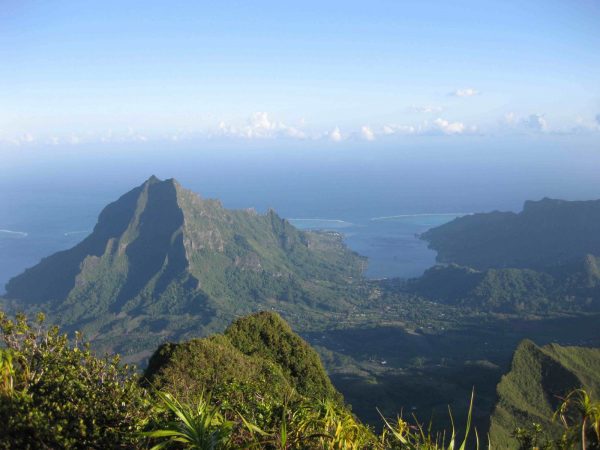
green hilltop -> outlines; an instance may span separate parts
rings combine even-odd
[[[293,390],[302,396],[320,400],[329,399],[343,405],[342,396],[333,387],[315,350],[293,331],[278,314],[270,312],[260,312],[235,320],[223,333],[179,343],[167,343],[160,346],[150,359],[144,377],[153,387],[168,391],[180,398],[194,399],[206,392],[224,396],[221,401],[241,401],[253,403],[258,395],[262,403],[266,399],[282,402]]]
[[[308,321],[319,312],[347,310],[357,299],[354,281],[360,278],[366,261],[346,248],[338,234],[299,231],[271,210],[264,214],[249,210],[227,210],[216,200],[202,198],[181,186],[173,179],[162,181],[153,176],[140,186],[127,193],[103,210],[91,235],[73,248],[50,256],[8,282],[6,298],[18,300],[19,306],[46,310],[55,320],[71,329],[83,329],[99,348],[127,353],[136,361],[148,355],[149,350],[164,340],[219,331],[235,317],[259,310],[276,309],[293,322]]]
[[[528,340],[523,340],[514,353],[510,371],[503,376],[497,388],[498,402],[491,417],[490,438],[497,448],[518,448],[517,442],[513,435],[516,427],[537,423],[554,438],[558,438],[563,430],[560,422],[552,419],[555,411],[565,396],[575,389],[583,388],[596,395],[600,392],[600,349],[552,344],[540,347]]]

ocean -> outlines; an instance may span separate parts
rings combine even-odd
[[[104,205],[118,196],[108,198],[98,194],[76,195],[70,190],[59,195],[55,193],[41,197],[31,196],[21,193],[19,203],[28,207],[16,208],[11,215],[11,220],[5,220],[0,233],[0,285],[4,286],[8,280],[52,253],[72,247],[88,235],[93,228],[98,213]],[[426,243],[418,238],[419,234],[432,227],[440,225],[462,215],[462,213],[420,213],[381,217],[355,217],[351,219],[330,219],[285,217],[297,228],[304,229],[337,231],[343,234],[346,243],[351,249],[368,258],[368,264],[365,275],[371,278],[402,277],[406,278],[418,276],[435,262],[435,252],[428,249]]]
[[[427,243],[419,239],[418,235],[430,228],[441,225],[464,214],[460,213],[422,213],[360,219],[350,222],[339,220],[307,219],[288,219],[292,224],[301,229],[332,230],[343,234],[345,242],[351,249],[364,256],[368,257],[368,265],[364,274],[370,278],[388,278],[395,277],[410,278],[419,276],[428,268],[435,264],[436,253],[427,248]]]
[[[435,254],[416,235],[465,214],[495,210],[519,211],[525,200],[546,197],[573,199],[600,198],[600,182],[597,175],[600,164],[600,152],[583,149],[578,153],[555,145],[531,146],[526,154],[488,141],[463,143],[450,149],[416,142],[412,147],[364,149],[358,147],[318,149],[294,146],[284,149],[272,147],[243,149],[220,148],[200,151],[188,147],[158,146],[154,148],[74,148],[21,151],[5,155],[0,166],[0,285],[52,253],[72,247],[90,233],[102,208],[153,174],[161,178],[175,177],[183,186],[209,198],[219,198],[227,208],[254,208],[262,212],[272,208],[299,228],[336,230],[343,233],[347,246],[370,259],[365,275],[372,278],[418,276],[435,262]]]

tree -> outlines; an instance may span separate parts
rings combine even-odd
[[[555,415],[558,416],[565,427],[565,435],[572,434],[573,431],[579,431],[582,449],[584,450],[600,448],[600,402],[592,400],[588,392],[583,389],[578,389],[571,392],[566,396]]]
[[[145,392],[138,384],[137,378],[130,368],[120,365],[118,356],[98,358],[90,350],[89,344],[81,342],[81,336],[77,333],[73,343],[55,327],[45,329],[43,314],[39,315],[32,325],[22,313],[12,320],[0,311],[0,338],[4,345],[0,352],[0,422],[2,426],[0,433],[0,448],[136,448],[141,442],[140,432],[150,419],[151,407]]]

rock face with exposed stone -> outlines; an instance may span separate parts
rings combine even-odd
[[[52,255],[7,283],[7,298],[16,299],[25,307],[46,309],[66,328],[83,328],[92,335],[109,342],[107,349],[129,352],[131,346],[139,350],[149,348],[168,336],[216,331],[237,316],[258,310],[276,308],[281,311],[313,310],[324,306],[328,309],[345,308],[344,300],[327,291],[332,285],[360,277],[365,260],[344,247],[340,236],[324,233],[311,233],[298,230],[271,210],[262,215],[252,210],[227,210],[218,200],[206,199],[180,186],[174,179],[161,181],[154,176],[104,208],[92,233],[75,247]],[[131,341],[139,338],[144,342],[132,345]],[[328,305],[318,304],[328,299]]]

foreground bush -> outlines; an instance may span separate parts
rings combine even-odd
[[[382,417],[384,431],[379,435],[360,422],[336,396],[318,398],[307,395],[310,385],[301,393],[288,383],[281,370],[257,383],[254,378],[277,365],[266,364],[257,353],[247,359],[234,358],[220,340],[192,341],[193,346],[179,346],[182,360],[189,358],[198,368],[198,374],[176,365],[152,379],[161,386],[149,384],[147,390],[140,386],[139,378],[129,369],[120,365],[118,358],[98,358],[91,353],[87,344],[81,344],[79,335],[73,343],[55,327],[45,330],[41,314],[33,325],[21,314],[11,321],[0,311],[0,449],[77,448],[85,449],[142,448],[180,448],[211,450],[243,448],[247,449],[412,450],[461,450],[480,447],[477,431],[469,433],[473,399],[466,424],[459,438],[453,428],[446,433],[436,434],[415,421],[407,421],[400,416],[393,420]],[[600,448],[600,403],[583,390],[576,390],[565,397],[553,419],[565,427],[560,439],[551,439],[542,426],[526,424],[514,432],[521,450],[546,449],[575,449],[591,450]],[[215,359],[215,352],[221,352],[220,364],[212,368],[205,366]],[[177,348],[166,347],[161,357],[175,356]],[[497,448],[485,439],[480,448]],[[236,370],[240,373],[241,381],[232,377]],[[234,365],[227,369],[227,359]],[[272,392],[264,391],[270,383]],[[290,374],[303,372],[295,369]],[[285,387],[286,392],[275,392]],[[296,367],[286,363],[283,367]],[[268,342],[277,342],[269,337]]]
[[[150,405],[131,370],[120,365],[118,357],[97,358],[89,351],[89,345],[77,341],[72,343],[55,327],[45,331],[41,314],[33,325],[21,314],[13,322],[0,312],[0,329],[3,346],[0,351],[0,448],[22,449],[45,448],[130,448],[139,445],[140,439],[138,432],[146,426],[151,412]]]

